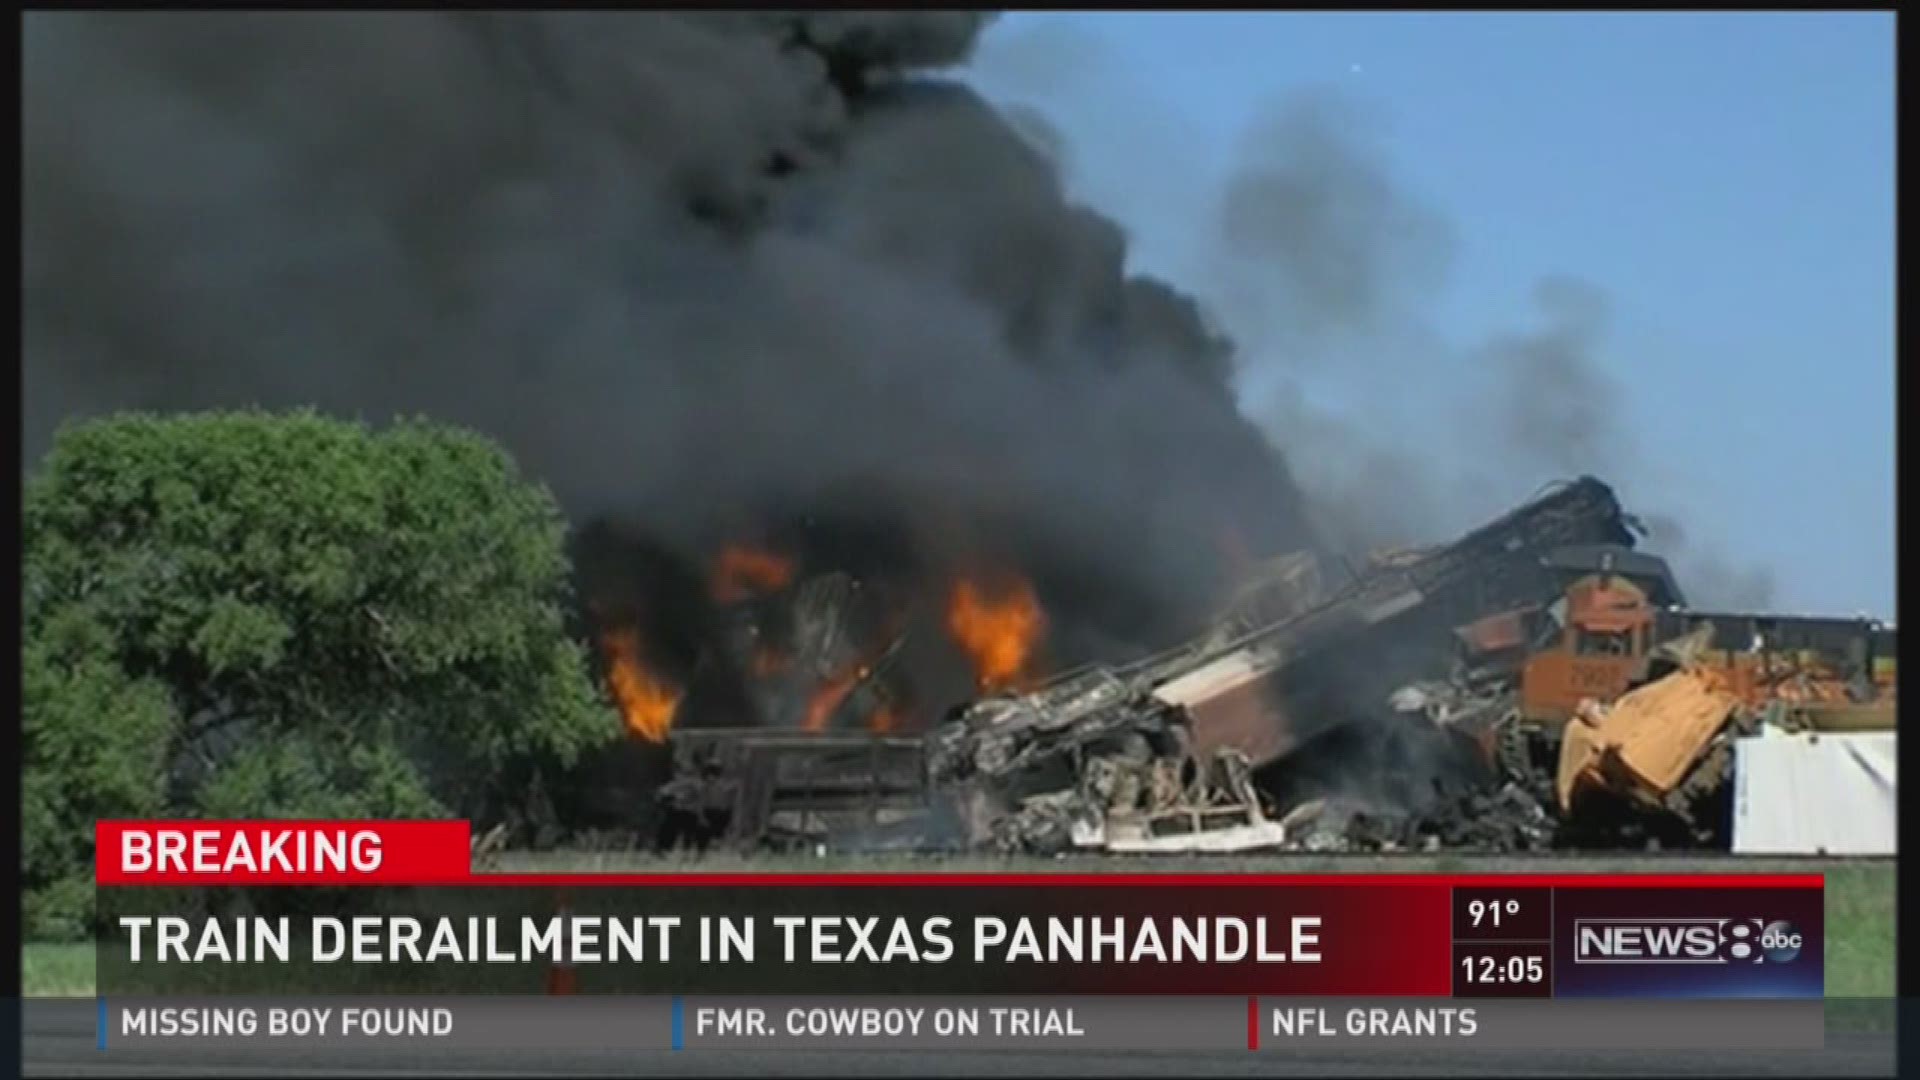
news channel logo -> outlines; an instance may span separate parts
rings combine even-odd
[[[1649,965],[1688,964],[1788,964],[1799,958],[1807,941],[1797,926],[1788,920],[1755,918],[1575,919],[1575,944],[1573,960],[1577,964],[1626,964]]]

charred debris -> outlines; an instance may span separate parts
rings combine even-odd
[[[855,585],[837,579],[811,588],[793,607],[795,646],[782,663],[811,667],[818,682],[796,722],[748,727],[674,726],[661,741],[639,739],[610,768],[623,778],[607,804],[648,809],[619,823],[665,844],[757,849],[1148,853],[1457,850],[1524,852],[1566,847],[1725,846],[1733,740],[1763,727],[1853,729],[1893,726],[1894,629],[1871,621],[1694,612],[1664,561],[1634,550],[1641,529],[1599,479],[1570,481],[1449,544],[1377,556],[1332,587],[1315,559],[1300,553],[1268,563],[1199,639],[1127,664],[1088,663],[1038,684],[984,693],[922,732],[893,731],[889,673],[901,650],[898,639],[832,660]],[[644,687],[628,687],[629,699],[662,706]],[[741,663],[765,647],[745,636]]]

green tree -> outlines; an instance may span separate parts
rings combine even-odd
[[[510,781],[535,761],[562,765],[618,736],[619,721],[594,685],[583,651],[565,632],[568,573],[564,522],[546,491],[518,476],[509,456],[481,436],[425,422],[403,422],[381,431],[308,414],[239,413],[173,416],[123,415],[66,428],[27,485],[24,502],[23,616],[26,801],[23,870],[35,930],[70,928],[76,888],[84,896],[95,818],[158,813],[214,817],[474,816],[483,820],[513,800]]]

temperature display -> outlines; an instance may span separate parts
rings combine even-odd
[[[1486,941],[1545,941],[1551,938],[1551,890],[1542,887],[1514,888],[1474,887],[1455,889],[1453,895],[1453,936],[1455,940]]]
[[[1510,920],[1518,917],[1521,909],[1520,903],[1517,899],[1497,900],[1486,900],[1475,898],[1467,902],[1468,915],[1474,928],[1485,926],[1496,929],[1500,926],[1502,913],[1506,914]]]

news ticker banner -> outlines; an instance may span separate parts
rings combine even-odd
[[[1488,1004],[1536,999],[1796,1000],[1820,1003],[1825,989],[1823,880],[1817,876],[1071,875],[496,875],[471,873],[467,825],[441,822],[102,822],[97,831],[96,875],[103,924],[97,947],[98,991],[111,1001],[201,995],[538,995],[673,999],[750,995],[950,995],[1240,998],[1240,1026],[1262,998],[1412,998]]]
[[[1693,1051],[1820,1050],[1826,1029],[1822,1001],[1811,1000],[1710,1001],[1382,998],[1268,998],[1255,996],[783,996],[747,995],[663,997],[222,997],[102,998],[98,1007],[98,1050],[237,1052],[284,1063],[292,1052],[307,1060],[356,1050],[551,1051],[557,1058],[590,1046],[604,1053],[719,1050],[1018,1050],[1293,1053],[1330,1050]]]

